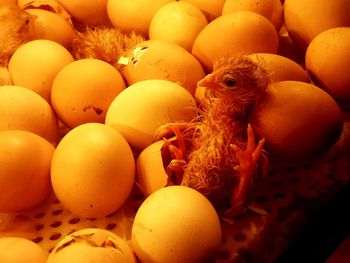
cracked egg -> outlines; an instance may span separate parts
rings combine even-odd
[[[113,100],[125,87],[124,81],[120,73],[111,65],[106,62],[96,59],[82,59],[70,63],[59,72],[54,80],[52,87],[51,99],[53,108],[62,122],[67,126],[72,128],[84,123],[93,122],[104,123],[107,110]]]
[[[58,243],[50,254],[47,263],[79,262],[90,263],[96,262],[105,263],[116,263],[120,262],[125,263],[136,263],[135,257],[127,242],[112,232],[106,230],[95,228],[88,228],[73,232]]]

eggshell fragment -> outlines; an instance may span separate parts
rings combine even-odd
[[[33,133],[19,130],[7,130],[5,131],[0,131],[0,187],[1,191],[0,200],[0,213],[9,213],[22,212],[33,208],[43,202],[50,192],[51,188],[50,183],[50,165],[52,156],[55,148],[47,141],[41,137]]]
[[[160,40],[148,40],[140,43],[133,49],[130,55],[123,57],[118,61],[121,63],[125,63],[126,65],[123,69],[122,73],[129,86],[141,80],[154,79],[162,79],[174,82],[184,87],[193,95],[197,84],[200,79],[204,78],[205,74],[201,65],[195,57],[183,48],[176,44]]]
[[[74,30],[72,25],[64,19],[55,13],[40,9],[26,9],[26,12],[34,16],[32,34],[31,32],[32,39],[45,39],[54,41],[60,44],[69,50],[71,48],[72,40],[74,36]]]
[[[147,198],[141,205],[135,216],[132,228],[132,236],[131,240],[132,246],[137,256],[143,263],[184,262],[188,263],[207,262],[213,262],[221,242],[221,225],[217,214],[214,208],[208,200],[204,196],[194,189],[183,186],[169,186],[156,191]]]
[[[18,86],[0,86],[0,130],[25,130],[36,134],[42,137],[54,145],[56,145],[58,140],[58,123],[55,114],[49,104],[44,99],[34,92],[28,89]]]
[[[223,7],[222,13],[223,15],[237,11],[242,10],[252,11],[264,16],[274,25],[278,31],[282,23],[282,14],[283,8],[282,4],[280,0],[249,0],[241,1],[231,0],[227,0]]]
[[[41,95],[44,99],[50,103],[50,100],[52,83],[58,72],[65,66],[75,60],[74,59],[67,49],[54,41],[41,39],[31,41],[24,44],[18,48],[10,59],[8,67],[14,85],[22,86],[32,90]]]
[[[270,79],[274,82],[288,80],[292,80],[306,82],[310,82],[307,72],[303,68],[303,67],[292,60],[282,56],[276,54],[266,53],[253,53],[248,55],[252,60],[260,64],[266,68],[270,73]]]
[[[177,44],[182,47],[191,52],[194,41],[199,33],[207,24],[206,18],[199,8],[189,3],[183,2],[171,2],[163,6],[156,12],[151,21],[149,29],[149,39],[156,39],[168,41]]]
[[[196,116],[195,109],[196,105],[193,97],[186,89],[172,82],[158,79],[153,80],[146,80],[135,83],[124,90],[114,99],[108,110],[106,117],[106,124],[114,128],[122,134],[133,148],[140,151],[152,143],[156,130],[163,124],[176,121],[190,121]]]
[[[272,83],[270,96],[259,113],[254,129],[257,135],[266,139],[265,148],[270,155],[271,159],[288,162],[297,162],[310,160],[318,157],[330,149],[338,139],[343,129],[343,114],[335,100],[327,93],[318,87],[308,83],[296,81],[281,81]]]
[[[120,73],[111,65],[101,60],[95,59],[80,59],[69,64],[58,73],[53,82],[51,98],[53,108],[61,121],[66,125],[71,128],[75,127],[83,123],[94,122],[104,123],[107,110],[113,100],[125,87],[124,81]]]
[[[44,250],[37,244],[29,240],[24,238],[14,237],[6,237],[4,238],[0,238],[0,262],[3,263],[46,263],[47,258],[49,254]]]
[[[334,28],[324,31],[315,37],[311,42],[306,52],[305,60],[306,68],[314,82],[321,86],[323,88],[339,102],[347,103],[350,102],[350,76],[349,72],[350,66],[350,27],[337,27],[339,28]]]
[[[224,15],[215,19],[211,22],[200,32],[195,41],[193,46],[192,53],[202,64],[206,71],[210,72],[213,66],[213,62],[221,57],[238,55],[244,53],[262,52],[269,53],[276,53],[278,49],[278,43],[279,39],[276,29],[270,21],[261,15],[250,11],[236,11],[236,12]]]
[[[174,2],[174,0],[135,0],[131,1],[119,0],[108,0],[107,6],[107,10],[108,16],[114,27],[118,28],[125,32],[135,32],[147,36],[148,34],[149,26],[153,16],[159,8],[165,4],[170,2]]]
[[[135,169],[135,163],[132,151],[124,138],[116,131],[110,127],[103,124],[95,123],[88,123],[79,126],[73,129],[65,135],[56,148],[51,165],[51,179],[53,188],[57,197],[64,206],[76,215],[87,218],[104,217],[119,209],[127,199],[130,193],[134,183]]]
[[[88,228],[76,231],[68,235],[57,244],[50,254],[47,263],[64,263],[68,262],[81,263],[93,263],[97,262],[102,263],[136,263],[135,257],[127,242],[112,232],[103,229],[95,228]]]
[[[167,185],[168,176],[165,171],[164,167],[161,153],[161,149],[165,142],[161,140],[151,144],[142,151],[139,155],[136,162],[136,183],[141,192],[146,196],[163,187]]]
[[[285,0],[284,5],[284,18],[286,27],[290,36],[300,49],[305,50],[313,38],[320,33],[328,29],[335,27],[350,26],[350,2],[347,0],[310,0],[306,1],[302,0]]]

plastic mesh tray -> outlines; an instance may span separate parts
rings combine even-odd
[[[223,234],[222,244],[217,259],[217,263],[228,262],[254,262],[256,258],[260,258],[257,262],[272,262],[287,248],[289,243],[307,220],[310,211],[321,206],[323,202],[342,189],[347,183],[350,177],[349,173],[350,147],[349,122],[346,120],[343,135],[327,157],[315,162],[296,165],[289,165],[273,164],[267,177],[256,194],[255,199],[269,214],[261,215],[256,214],[237,220],[232,224],[222,222]],[[31,211],[17,215],[15,220],[6,232],[0,232],[0,236],[8,235],[23,236],[34,241],[49,252],[60,240],[73,231],[89,227],[96,227],[110,230],[126,240],[130,240],[131,228],[134,216],[144,197],[135,188],[132,194],[124,206],[115,213],[107,217],[96,219],[87,219],[81,218],[71,213],[61,205],[52,194],[43,205]]]

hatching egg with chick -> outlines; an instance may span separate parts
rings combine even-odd
[[[319,157],[330,149],[338,140],[343,129],[343,115],[341,110],[337,103],[330,95],[320,88],[312,84],[298,81],[281,81],[271,83],[270,94],[260,110],[258,114],[257,121],[252,123],[257,134],[266,139],[265,148],[272,160],[277,160],[287,162],[297,162],[311,160]]]
[[[87,123],[74,128],[65,135],[56,148],[51,164],[51,180],[54,191],[57,197],[64,206],[73,213],[84,218],[98,218],[106,216],[118,210],[124,203],[128,197],[134,184],[135,170],[135,162],[133,154],[127,142],[121,134],[112,128],[106,125],[98,123]]]
[[[69,50],[70,50],[72,44],[72,40],[74,36],[74,30],[73,25],[63,18],[56,14],[47,10],[31,8],[27,8],[26,11],[27,12],[35,17],[33,21],[32,39],[46,39],[54,41],[60,44]]]
[[[51,96],[52,106],[58,117],[66,126],[72,128],[84,123],[95,122],[104,123],[107,110],[113,100],[125,87],[124,81],[120,73],[113,66],[106,62],[98,59],[81,59],[73,62],[64,67],[57,75],[54,80],[52,86],[52,91]]]
[[[131,249],[126,240],[123,239],[111,231],[97,228],[86,228],[75,231],[64,238],[54,247],[49,256],[47,263],[66,263],[68,262],[75,263],[136,263],[137,262]]]
[[[59,132],[57,119],[55,114],[50,105],[43,98],[33,91],[23,87],[17,86],[0,86],[0,130],[25,130],[36,134],[44,138],[54,145],[56,145],[58,141],[58,136]]]
[[[159,79],[168,80],[178,84],[184,87],[193,95],[197,86],[197,82],[205,76],[205,73],[199,61],[189,52],[187,50],[176,44],[162,40],[148,40],[140,43],[127,55],[119,59],[119,63],[125,64],[122,73],[129,86],[140,81],[150,79]]]
[[[278,33],[273,25],[268,19],[261,15],[251,11],[238,11],[218,17],[208,24],[198,35],[193,46],[192,53],[202,64],[206,71],[210,72],[212,70],[214,62],[221,57],[239,55],[243,53],[263,52],[270,53],[277,53],[279,41]]]
[[[316,36],[309,45],[306,52],[305,61],[306,68],[312,79],[316,83],[330,94],[340,103],[350,103],[350,76],[349,72],[350,64],[350,27],[336,27],[324,31]]]
[[[189,3],[183,2],[172,2],[167,4],[166,4],[159,9],[158,10],[153,17],[149,29],[149,39],[158,39],[167,41],[175,43],[181,46],[187,50],[187,51],[191,52],[193,44],[195,39],[199,33],[207,24],[207,20],[205,16],[199,8]]]
[[[184,262],[188,263],[213,262],[218,252],[219,247],[221,243],[221,224],[217,212],[207,198],[196,190],[183,186],[169,186],[160,189],[152,193],[141,205],[136,213],[132,227],[131,240],[131,245],[140,261],[144,263],[166,263]]]
[[[121,133],[135,150],[140,151],[149,145],[154,142],[154,135],[157,129],[163,124],[175,121],[191,121],[196,115],[196,104],[194,98],[186,89],[179,85],[170,81],[158,79],[140,81],[130,86],[121,92],[112,102],[108,110],[105,123],[114,128]]]
[[[108,0],[107,5],[107,10],[108,16],[114,27],[118,28],[124,32],[129,33],[133,31],[140,34],[144,35],[145,37],[148,36],[149,27],[151,22],[152,18],[158,9],[167,3],[174,2],[174,0],[135,0],[131,1],[119,0]]]
[[[22,86],[34,91],[43,97],[46,101],[50,102],[52,83],[58,72],[65,66],[74,61],[74,59],[67,49],[61,45],[53,41],[44,39],[39,39],[30,41],[20,46],[13,54],[9,62],[8,68],[14,85]]]

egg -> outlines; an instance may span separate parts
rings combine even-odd
[[[350,26],[350,4],[348,0],[310,0],[306,1],[302,0],[285,0],[284,5],[284,19],[286,27],[290,36],[300,49],[305,50],[313,38],[321,32],[334,27]]]
[[[257,136],[262,137],[266,139],[265,148],[272,160],[276,160],[286,162],[296,162],[312,160],[319,157],[330,149],[337,141],[343,129],[343,114],[335,100],[327,93],[320,88],[312,84],[298,81],[281,81],[272,83],[271,88],[271,94],[259,112],[255,125],[252,123]]]
[[[180,0],[181,3],[181,1],[190,3],[198,7],[205,15],[208,21],[211,21],[220,16],[221,16],[222,9],[224,4],[226,0],[212,0],[208,1],[198,0]]]
[[[56,148],[53,157],[51,165],[51,180],[54,191],[57,197],[64,206],[73,213],[84,218],[98,218],[106,216],[118,210],[124,203],[128,197],[134,184],[135,170],[135,161],[130,147],[122,135],[112,128],[103,124],[97,123],[88,123],[79,126],[68,132],[62,139]]]
[[[8,68],[14,85],[22,86],[32,90],[41,95],[44,99],[50,103],[50,100],[52,83],[58,72],[65,66],[75,60],[74,59],[67,49],[54,41],[41,39],[39,40],[34,40],[21,45],[13,54],[9,62]]]
[[[5,237],[0,239],[0,262],[3,263],[46,263],[47,258],[49,254],[44,250],[37,244],[29,240],[24,238],[14,237]]]
[[[58,15],[52,12],[41,9],[26,9],[26,12],[36,17],[33,21],[33,28],[31,33],[32,39],[46,39],[54,41],[60,44],[69,50],[71,48],[72,40],[74,36],[74,30],[72,25],[67,21]]]
[[[199,33],[208,23],[205,16],[199,8],[189,3],[183,2],[171,2],[161,7],[154,15],[151,21],[149,29],[149,39],[156,39],[168,41],[177,44],[182,47],[191,52],[194,41]]]
[[[117,0],[108,0],[107,6],[107,10],[108,16],[114,27],[118,28],[125,32],[135,32],[143,35],[148,37],[149,26],[153,16],[160,7],[167,3],[174,2],[174,0],[135,0],[131,1]]]
[[[227,0],[223,7],[222,13],[223,15],[237,11],[242,10],[252,11],[264,16],[274,25],[277,30],[281,27],[282,21],[282,14],[283,8],[282,4],[280,0],[251,0],[241,1],[231,0]]]
[[[193,95],[198,81],[204,77],[205,73],[201,65],[196,58],[192,56],[192,54],[176,44],[161,40],[149,40],[142,42],[135,47],[130,54],[119,59],[119,63],[126,64],[122,71],[123,76],[128,84],[131,85],[141,80],[154,79],[160,79],[172,81],[184,87]]]
[[[276,53],[278,49],[278,35],[276,29],[270,21],[261,15],[250,11],[238,11],[218,17],[211,22],[200,32],[195,41],[193,46],[192,53],[202,64],[206,71],[212,71],[213,63],[220,57],[237,55],[244,53],[262,52],[271,53]]]
[[[0,6],[5,5],[16,5],[17,1],[15,0],[0,0]]]
[[[309,77],[307,73],[303,68],[303,67],[294,61],[283,56],[275,54],[267,53],[253,53],[247,56],[264,67],[270,72],[270,79],[274,82],[288,80],[292,80],[306,82],[310,82]]]
[[[110,22],[107,13],[107,0],[78,0],[74,1],[68,0],[57,0],[58,3],[73,17],[78,21],[83,24],[90,26],[109,26]]]
[[[164,140],[160,140],[153,143],[146,147],[139,155],[136,161],[136,183],[139,189],[146,197],[155,191],[167,185],[168,176],[165,171],[162,158],[161,149],[164,144]]]
[[[312,40],[307,49],[305,59],[305,63],[307,70],[314,82],[323,88],[338,101],[344,103],[350,103],[350,77],[349,73],[350,63],[350,27],[338,27],[324,31],[318,35]]]
[[[201,194],[197,191],[191,188],[183,186],[169,186],[158,190],[151,194],[140,206],[135,216],[131,232],[131,241],[132,247],[140,261],[144,263],[161,263],[165,262],[169,263],[178,262],[194,263],[201,262],[212,262],[217,254],[221,241],[221,225],[217,214],[214,208],[208,200]]]
[[[68,262],[81,263],[93,263],[97,262],[102,263],[135,263],[137,262],[133,253],[127,242],[113,232],[107,230],[96,228],[86,228],[75,231],[67,236],[58,243],[51,252],[47,261],[47,263],[64,263]]]
[[[165,80],[156,79],[152,80],[146,80],[135,83],[124,90],[114,99],[108,110],[105,123],[119,131],[125,137],[128,142],[136,151],[140,151],[152,143],[153,143],[156,130],[162,125],[170,122],[181,121],[190,121],[196,116],[195,109],[196,105],[193,96],[183,87],[175,83]]]
[[[124,81],[120,73],[111,65],[101,60],[95,59],[81,59],[73,62],[64,67],[57,75],[54,80],[52,86],[52,91],[51,96],[52,106],[61,121],[67,126],[72,128],[84,123],[95,122],[104,123],[107,110],[113,100],[125,87]]]
[[[25,130],[36,134],[42,137],[54,145],[57,145],[59,131],[56,116],[49,104],[40,96],[31,90],[18,86],[0,86],[0,131],[5,130]]]
[[[0,213],[11,213],[22,212],[34,208],[44,201],[50,192],[51,188],[50,183],[50,163],[55,148],[47,141],[41,137],[31,132],[19,130],[7,130],[5,131],[0,131],[0,187],[1,191],[0,202]]]

